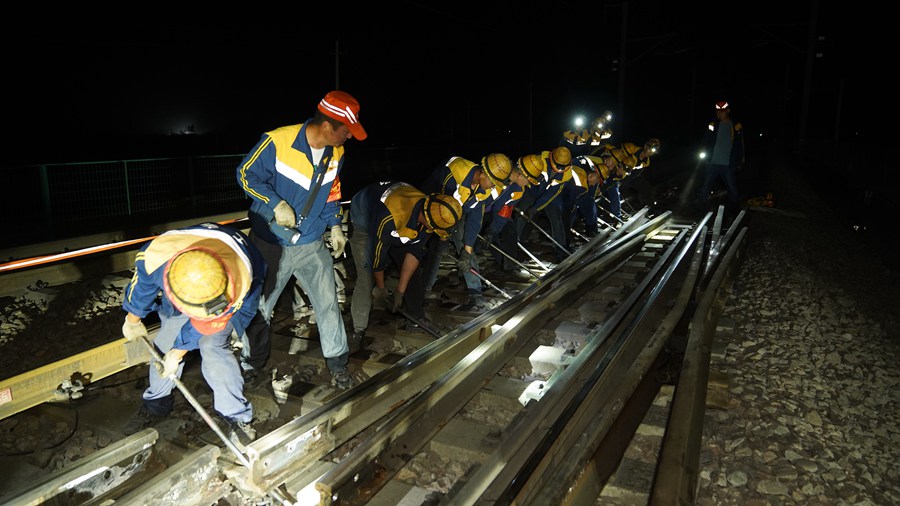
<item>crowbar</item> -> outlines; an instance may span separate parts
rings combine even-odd
[[[573,228],[570,228],[570,231],[582,239],[586,241],[589,241],[590,239],[584,235],[578,232]]]
[[[545,270],[545,273],[550,271],[551,269],[549,268],[534,255],[519,242],[517,240],[517,245],[523,251],[534,261],[543,269]]]
[[[187,388],[176,375],[177,369],[175,373],[171,374],[168,379],[171,379],[189,402],[200,415],[203,419],[225,444],[232,453],[237,457],[241,464],[249,469],[251,465],[248,459],[224,433],[218,425]],[[149,341],[148,336],[141,336],[141,340],[148,348],[153,359],[161,365],[165,362],[153,344]]]
[[[406,311],[401,307],[397,309],[401,314],[424,330],[436,338],[440,338],[444,336],[438,332],[438,331],[418,318],[413,316]],[[385,297],[384,301],[388,309],[393,305],[393,301],[389,298]]]
[[[490,287],[493,288],[503,295],[507,300],[513,298],[509,295],[499,287],[491,282],[472,267],[469,267],[469,272],[476,276],[484,282]],[[450,255],[455,261],[459,262],[458,258],[452,255]]]
[[[626,223],[622,219],[616,216],[610,211],[604,207],[599,205],[599,202],[595,201],[598,205],[598,206],[604,213],[613,218],[621,224]],[[600,199],[601,198],[607,202],[607,203],[611,204],[611,202],[605,195],[601,195]],[[621,211],[621,203],[620,205],[620,213]]]
[[[541,276],[530,269],[524,264],[520,262],[497,246],[493,242],[489,244],[493,248],[498,252],[522,268],[530,273],[533,277],[538,278]],[[478,234],[479,239],[484,240],[484,237]]]
[[[522,211],[520,209],[516,209],[523,218],[529,223],[545,235],[549,239],[558,247],[568,255],[571,255],[571,253],[566,247],[562,245],[541,227],[538,225]]]
[[[493,288],[503,295],[507,299],[513,298],[499,287],[492,283],[473,268],[470,267],[469,270],[470,272],[478,277],[483,281],[490,287]]]

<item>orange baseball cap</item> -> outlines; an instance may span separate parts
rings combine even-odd
[[[354,97],[347,93],[342,91],[331,91],[322,99],[318,105],[318,110],[326,115],[343,123],[347,126],[354,138],[359,140],[363,140],[367,138],[367,134],[359,121],[360,104]]]

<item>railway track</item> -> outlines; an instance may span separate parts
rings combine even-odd
[[[720,215],[709,214],[697,223],[681,221],[668,213],[650,217],[644,208],[617,229],[606,229],[546,273],[534,262],[528,269],[541,274],[529,281],[492,275],[493,288],[485,292],[494,306],[485,312],[465,305],[465,288],[451,286],[452,275],[438,283],[444,295],[426,306],[440,339],[383,311],[373,313],[369,346],[352,354],[350,370],[359,384],[345,392],[331,386],[317,345],[313,315],[298,317],[280,305],[266,382],[246,389],[256,411],[258,439],[242,449],[223,443],[195,409],[182,399],[171,417],[156,426],[125,438],[117,430],[138,404],[149,357],[139,344],[117,339],[119,317],[107,343],[0,381],[0,392],[10,392],[0,407],[1,422],[27,417],[76,419],[106,444],[59,469],[0,489],[3,504],[584,504],[614,502],[625,494],[650,504],[691,503],[697,482],[697,463],[712,334],[732,278],[740,262],[746,229],[740,229],[743,213],[724,231]],[[639,478],[629,459],[635,434],[653,436],[649,477]],[[195,364],[188,359],[182,380],[187,390],[211,412],[211,398]],[[107,274],[106,283],[115,285],[129,252],[112,250],[102,262],[118,274]],[[20,464],[12,457],[0,459],[0,466],[11,468]],[[624,491],[628,481],[638,481],[644,489]],[[646,430],[654,418],[662,428]]]

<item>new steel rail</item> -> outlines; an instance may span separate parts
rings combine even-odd
[[[161,440],[155,428],[128,436],[74,465],[2,498],[8,504],[35,504],[67,499],[78,505],[113,499],[116,504],[261,504],[390,504],[402,469],[446,430],[481,396],[498,393],[497,381],[506,365],[545,347],[549,337],[567,323],[570,331],[583,301],[608,310],[595,312],[582,334],[569,337],[550,377],[506,378],[504,384],[519,387],[516,414],[470,459],[468,472],[440,500],[446,504],[592,504],[623,451],[623,442],[647,410],[653,366],[677,329],[689,328],[683,371],[678,383],[671,418],[677,420],[661,454],[658,480],[651,496],[657,505],[690,498],[696,483],[696,462],[711,336],[733,274],[739,265],[746,230],[740,229],[742,213],[723,234],[721,216],[707,215],[698,223],[681,222],[668,213],[650,218],[643,209],[617,229],[607,229],[546,274],[493,309],[475,316],[444,336],[383,367],[352,389],[325,397],[319,406],[260,436],[237,458],[213,444],[187,449]],[[0,389],[26,383],[43,374],[40,390],[70,378],[74,370],[92,361],[68,359],[41,372],[0,382]],[[136,355],[111,359],[125,370],[150,358]],[[49,399],[37,396],[7,409],[5,417]],[[116,339],[109,349],[138,351],[139,346]],[[619,287],[610,304],[595,303],[609,298],[610,287]],[[86,357],[100,357],[111,352],[90,350]]]

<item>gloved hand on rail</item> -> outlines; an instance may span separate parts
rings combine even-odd
[[[162,362],[156,361],[154,364],[161,377],[167,378],[176,373],[183,357],[186,353],[186,350],[175,349],[173,348],[164,355]]]
[[[344,253],[345,247],[347,240],[343,232],[341,225],[336,225],[331,227],[332,256],[335,258],[341,257]]]
[[[390,307],[390,313],[397,313],[401,309],[404,297],[404,293],[398,290],[394,290],[393,301]]]
[[[277,224],[288,228],[294,228],[296,225],[296,214],[293,208],[286,201],[282,200],[275,206],[274,210],[275,220]]]
[[[488,249],[490,246],[494,241],[494,235],[489,232],[484,235],[483,235],[481,239],[481,243],[482,249]]]
[[[127,315],[122,328],[122,335],[130,342],[131,342],[142,337],[149,337],[147,329],[141,320],[134,322],[130,321]]]
[[[379,287],[375,286],[372,291],[373,300],[383,302],[389,306],[391,301],[388,299],[389,295],[388,291],[386,287]]]

